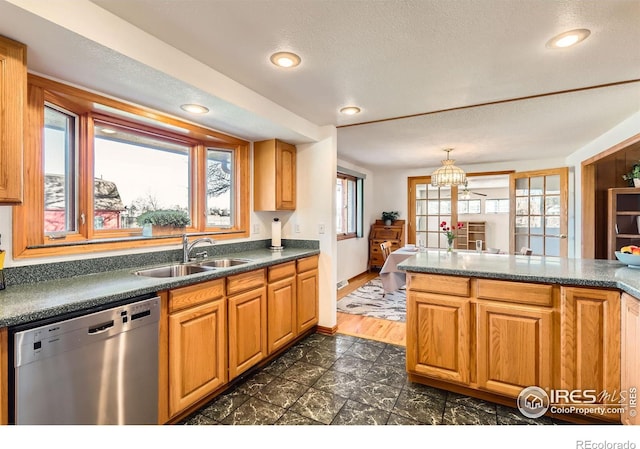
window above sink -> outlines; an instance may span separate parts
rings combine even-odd
[[[28,78],[29,102],[27,124],[33,128],[26,131],[37,138],[30,139],[24,150],[25,167],[42,167],[35,170],[24,170],[25,201],[22,208],[16,209],[14,223],[15,257],[39,257],[171,244],[180,242],[178,237],[143,234],[141,224],[135,219],[146,210],[177,210],[186,212],[191,220],[183,232],[215,235],[216,240],[249,236],[249,199],[250,179],[249,142],[153,111],[30,74]]]

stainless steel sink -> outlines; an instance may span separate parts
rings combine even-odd
[[[241,265],[251,262],[252,261],[247,259],[233,258],[220,258],[222,259],[217,259],[205,261],[196,264],[201,267],[219,268],[230,267],[234,266]]]
[[[177,277],[190,275],[213,270],[213,266],[208,267],[194,264],[174,264],[160,267],[141,270],[135,272],[136,275],[142,276],[162,278]]]

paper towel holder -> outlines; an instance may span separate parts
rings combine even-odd
[[[280,235],[281,233],[281,224],[278,217],[277,219],[277,217],[273,219],[272,226],[272,244],[269,248],[270,250],[275,251],[281,251],[283,250],[283,246],[281,244],[281,239]],[[274,234],[276,234],[276,229],[277,231],[277,243],[279,243],[279,245],[273,245],[274,241]]]

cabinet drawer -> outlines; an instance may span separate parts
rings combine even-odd
[[[470,297],[470,278],[428,274],[418,274],[412,273],[408,276],[407,288],[412,290],[451,295],[455,296]]]
[[[390,229],[385,228],[381,229],[376,229],[374,232],[373,238],[377,239],[388,240],[396,240],[400,238],[401,230],[396,228],[397,229]]]
[[[291,262],[274,266],[268,268],[268,282],[270,283],[289,277],[295,276],[296,272],[296,267],[295,260]]]
[[[477,283],[477,298],[532,305],[549,306],[553,306],[553,287],[549,285],[527,283],[519,282],[479,279]]]
[[[223,297],[225,293],[225,283],[223,278],[215,280],[184,287],[173,289],[169,291],[169,313],[170,313]]]
[[[257,270],[230,276],[227,277],[227,296],[231,295],[263,286],[265,282],[265,269]]]
[[[318,267],[318,255],[309,257],[297,260],[297,272],[299,273],[319,268]]]

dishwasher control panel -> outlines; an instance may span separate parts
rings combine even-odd
[[[14,335],[14,366],[19,366],[72,349],[82,345],[89,344],[98,337],[105,338],[126,332],[141,326],[159,321],[160,309],[160,300],[157,296],[140,302],[126,304],[109,309],[99,311],[57,322],[17,332]]]

